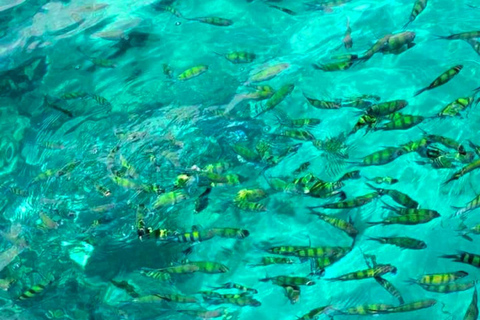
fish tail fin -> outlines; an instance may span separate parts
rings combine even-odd
[[[465,239],[471,242],[473,242],[473,239],[467,234],[469,233],[462,233],[464,234],[460,234],[458,235]]]
[[[417,96],[427,90],[428,90],[428,87],[421,89],[417,91],[414,95],[414,97]]]
[[[436,41],[437,40],[442,40],[442,39],[444,40],[449,39],[449,36],[434,35]]]
[[[438,257],[448,259],[453,259],[455,261],[460,261],[459,256],[459,254],[452,254],[448,255],[442,255]]]
[[[410,285],[417,284],[417,280],[413,279],[414,278],[410,278],[406,280],[407,281],[404,281]]]
[[[414,21],[410,19],[403,27],[403,29],[406,29],[407,28],[409,24],[413,22]]]
[[[372,185],[369,183],[365,183],[368,187],[376,191],[379,191],[381,188],[376,187]]]

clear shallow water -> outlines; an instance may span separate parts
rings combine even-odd
[[[454,139],[473,152],[467,141],[478,143],[478,108],[470,106],[458,116],[428,120],[408,130],[358,132],[347,137],[348,159],[339,166],[332,165],[333,158],[310,142],[276,136],[286,128],[277,126],[277,116],[281,110],[292,118],[319,118],[322,124],[307,129],[318,141],[348,133],[366,110],[350,108],[323,110],[310,106],[304,96],[332,102],[366,94],[378,96],[383,101],[406,99],[409,105],[401,113],[433,117],[456,98],[471,96],[478,85],[479,56],[465,40],[437,40],[435,36],[476,30],[480,10],[467,6],[473,2],[434,1],[405,29],[416,33],[415,46],[399,54],[378,53],[344,71],[326,72],[314,69],[311,64],[331,62],[331,57],[351,53],[362,55],[385,34],[402,32],[414,4],[410,1],[352,1],[325,11],[311,11],[302,3],[286,0],[272,4],[294,11],[296,15],[287,14],[262,1],[176,1],[170,4],[182,17],[154,8],[152,1],[83,2],[7,1],[0,3],[0,67],[3,72],[0,81],[0,164],[2,252],[0,258],[2,317],[6,319],[42,319],[50,317],[80,319],[188,319],[192,317],[175,311],[228,308],[227,319],[293,319],[317,307],[330,305],[339,310],[363,304],[383,303],[398,306],[398,302],[373,279],[334,283],[325,279],[368,268],[362,254],[376,254],[378,263],[395,265],[399,272],[383,276],[399,290],[406,303],[427,299],[438,300],[433,307],[409,313],[346,316],[333,309],[328,313],[338,319],[372,317],[390,319],[463,319],[474,290],[445,294],[430,292],[405,282],[420,275],[464,270],[470,274],[459,283],[478,279],[478,268],[439,257],[462,250],[477,254],[475,234],[471,242],[459,236],[460,217],[450,218],[456,212],[450,206],[463,206],[478,193],[478,171],[447,184],[442,184],[456,171],[479,157],[463,163],[454,160],[455,168],[434,169],[415,151],[382,166],[357,166],[362,158],[385,147],[397,147],[425,136],[425,132]],[[268,255],[264,249],[275,245],[350,246],[353,239],[309,213],[308,207],[341,201],[339,196],[318,199],[304,192],[274,192],[265,178],[282,177],[287,183],[308,173],[325,181],[337,181],[346,172],[359,169],[362,178],[345,181],[342,188],[348,200],[371,192],[366,179],[391,175],[400,182],[385,187],[403,192],[419,202],[421,208],[435,210],[442,216],[426,224],[371,226],[367,223],[390,216],[382,201],[397,205],[387,196],[352,210],[320,210],[339,218],[352,221],[359,232],[350,253],[326,270],[324,277],[311,277],[316,285],[302,287],[299,301],[291,305],[282,287],[258,279],[280,275],[307,276],[311,271],[309,262],[251,268],[247,266]],[[200,230],[231,227],[249,230],[249,237],[239,240],[218,237],[196,244],[190,256],[181,252],[190,246],[165,239],[137,239],[137,205],[145,204],[149,212],[144,219],[147,227],[189,232],[195,225]],[[289,66],[274,78],[256,83],[278,89],[292,83],[296,88],[272,109],[252,119],[251,106],[264,106],[268,101],[243,101],[227,114],[241,94],[255,92],[245,85],[252,71],[285,62]],[[253,297],[262,303],[257,307],[218,306],[205,300],[197,293],[231,280],[259,290]],[[225,274],[174,275],[169,283],[142,276],[142,268],[160,269],[188,261],[216,261],[230,268]],[[135,303],[127,291],[112,284],[111,280],[128,282],[139,296],[175,293],[197,297],[198,304],[180,304],[166,301],[149,304]],[[260,201],[267,211],[253,212],[236,208],[234,200],[240,190],[263,188],[269,196]],[[208,165],[219,161],[227,163],[230,169],[220,174],[241,174],[241,183],[211,186],[212,178],[205,171]],[[426,242],[427,249],[408,250],[367,240],[382,237],[411,237]],[[447,84],[413,97],[416,91],[427,86],[443,72],[460,63],[464,69]],[[156,194],[145,191],[154,184],[182,195],[177,204],[158,206]],[[255,53],[254,61],[237,65],[218,55],[236,51]],[[187,19],[213,16],[232,20],[234,24],[222,27]],[[208,71],[185,81],[177,79],[182,72],[197,65],[208,65]],[[36,297],[18,300],[29,287],[53,279]],[[297,143],[301,147],[270,167],[267,153],[278,155]],[[193,213],[198,198],[210,186],[208,206],[198,214]],[[240,157],[232,149],[240,143],[257,155],[253,161]],[[342,43],[349,17],[354,47],[346,50]],[[470,228],[479,223],[474,210],[466,215],[465,224]],[[261,140],[271,147],[260,160],[256,147]],[[174,185],[181,173],[189,176],[186,186]],[[299,175],[293,171],[308,160],[311,166]],[[103,65],[94,66],[94,58],[103,58]],[[456,151],[431,143],[452,155]],[[163,71],[166,64],[172,71],[171,77]],[[111,191],[106,197],[100,186]],[[67,97],[74,91],[78,98]]]

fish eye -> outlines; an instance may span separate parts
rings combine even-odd
[[[79,70],[80,69],[80,65],[75,65],[74,68],[75,70]]]
[[[178,20],[175,24],[176,26],[180,26],[181,24],[180,20],[179,22]]]
[[[267,125],[265,127],[264,125],[263,131],[265,132],[269,132],[271,129],[271,127]]]

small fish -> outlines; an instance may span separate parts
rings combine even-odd
[[[383,124],[385,125],[375,127],[374,129],[375,131],[380,130],[388,131],[389,130],[406,130],[412,128],[417,125],[423,122],[426,118],[422,116],[402,114],[400,113],[395,113],[393,117],[390,122]]]
[[[74,116],[74,114],[70,111],[64,108],[59,106],[55,101],[53,103],[49,102],[48,97],[49,96],[45,95],[44,100],[44,104],[49,107],[55,110],[59,111],[65,115],[71,118],[75,117]]]
[[[394,245],[401,248],[408,249],[413,249],[415,250],[424,249],[427,247],[426,243],[420,240],[415,239],[407,237],[370,237],[369,240],[377,241],[383,244],[387,244]]]
[[[419,284],[424,290],[432,292],[443,293],[449,293],[463,291],[467,290],[475,286],[475,281],[471,281],[473,282],[463,283],[456,283],[454,282],[445,284],[435,285],[423,284]]]
[[[475,39],[468,39],[466,41],[479,56],[480,54],[480,41],[479,41]]]
[[[271,265],[284,264],[293,264],[294,262],[295,261],[289,258],[281,257],[266,256],[268,257],[262,257],[261,262],[257,264],[253,264],[247,265],[250,267],[267,266]]]
[[[352,180],[356,180],[361,178],[360,174],[360,170],[353,170],[355,171],[351,171],[344,174],[339,180],[340,181]]]
[[[121,289],[124,289],[131,297],[136,298],[140,297],[140,295],[136,292],[135,287],[130,284],[126,281],[125,280],[121,281],[117,281],[112,279],[110,282],[117,287]]]
[[[478,160],[475,160],[469,164],[463,167],[458,171],[453,174],[448,180],[444,182],[444,185],[454,180],[457,180],[466,174],[471,172],[479,168],[480,168],[480,159],[476,159]]]
[[[442,258],[452,259],[453,261],[468,264],[475,267],[480,268],[480,255],[475,254],[466,252],[464,251],[460,251],[456,254],[446,255],[439,256]]]
[[[451,80],[463,69],[463,65],[458,65],[449,69],[436,78],[429,86],[418,91],[413,95],[416,96],[420,94],[425,91],[430,90],[443,85],[447,83]]]
[[[309,103],[311,105],[316,108],[321,109],[339,109],[341,106],[341,102],[327,101],[310,98],[304,95],[307,100]]]
[[[440,214],[433,210],[417,209],[410,208],[409,213],[399,216],[386,218],[382,221],[378,222],[368,222],[369,224],[374,225],[390,225],[394,224],[407,225],[414,225],[427,223],[436,218],[440,217]]]
[[[389,264],[385,265],[380,264],[372,268],[357,271],[340,276],[335,278],[330,278],[326,280],[333,281],[342,281],[361,280],[371,278],[379,277],[388,273],[396,274],[397,268]]]
[[[424,275],[417,280],[412,279],[408,281],[411,283],[415,283],[429,285],[440,285],[452,282],[465,277],[469,274],[468,273],[463,271],[455,271],[457,272],[442,273],[432,274],[428,274]]]
[[[471,302],[468,307],[463,319],[464,320],[477,320],[479,316],[478,303],[478,298],[476,285],[474,291],[473,296]]]
[[[172,6],[166,5],[161,4],[161,2],[159,3],[155,3],[153,6],[155,10],[159,11],[163,11],[168,12],[179,18],[183,18],[183,16],[177,9]]]
[[[187,199],[187,195],[182,191],[173,191],[162,194],[160,194],[155,201],[152,208],[157,209],[175,205]]]
[[[395,307],[390,305],[384,304],[369,304],[367,305],[361,305],[353,307],[348,308],[339,312],[342,314],[351,315],[376,315],[383,312],[384,312]]]
[[[326,72],[342,71],[347,70],[354,65],[355,62],[358,58],[358,56],[354,55],[351,58],[346,60],[334,62],[323,64],[312,64],[313,68],[319,70]]]
[[[261,82],[266,81],[272,79],[282,72],[290,67],[290,64],[286,63],[280,63],[273,65],[264,67],[260,69],[255,70],[251,73],[249,78],[245,84],[243,85],[248,85],[252,83]]]
[[[287,84],[283,86],[278,90],[268,99],[263,107],[259,111],[255,113],[254,117],[257,117],[267,111],[271,110],[281,103],[285,98],[291,94],[295,87],[293,84]]]
[[[22,293],[18,298],[18,300],[29,300],[35,298],[39,296],[43,293],[46,288],[54,282],[54,279],[45,279],[40,282],[34,285],[27,290]]]
[[[393,296],[398,299],[398,300],[401,306],[402,305],[404,304],[404,300],[401,294],[398,290],[398,289],[394,287],[392,283],[381,277],[374,277],[375,280],[388,292]]]
[[[82,99],[88,96],[88,93],[84,92],[76,91],[72,92],[69,92],[65,93],[59,97],[62,99],[65,100]]]
[[[198,261],[194,262],[190,261],[189,264],[197,267],[199,269],[196,271],[204,273],[211,274],[225,273],[229,271],[228,267],[222,264],[216,262],[208,261]]]
[[[356,60],[362,61],[366,61],[370,59],[371,57],[377,53],[381,52],[388,44],[388,39],[392,36],[391,34],[387,34],[381,38],[376,41],[370,49],[368,49],[364,56],[361,57]]]
[[[405,29],[411,22],[413,22],[417,17],[417,16],[421,14],[425,9],[427,5],[428,0],[416,0],[413,7],[412,11],[410,15],[409,20],[404,26]]]
[[[396,183],[400,180],[390,177],[386,176],[388,177],[376,177],[372,179],[369,179],[369,181],[371,181],[377,184],[387,184],[391,185]]]
[[[366,109],[365,113],[370,116],[377,117],[387,116],[388,115],[400,110],[404,108],[409,104],[406,100],[392,100],[394,101],[382,102],[384,103],[375,104]]]
[[[299,301],[300,295],[300,287],[295,285],[283,285],[282,287],[284,288],[286,297],[288,298],[291,304],[295,304]]]
[[[232,282],[228,282],[218,287],[213,287],[214,290],[225,289],[236,289],[243,292],[248,292],[256,294],[258,293],[258,290],[254,289],[255,288],[250,288],[240,284]]]
[[[274,277],[269,277],[261,279],[259,279],[259,281],[264,282],[272,281],[273,284],[281,286],[310,286],[315,285],[315,282],[310,280],[309,278],[303,277],[281,276],[278,276]]]
[[[181,81],[186,81],[196,77],[204,73],[208,70],[208,66],[206,65],[197,65],[186,70],[180,74],[178,75],[177,79]]]
[[[195,213],[199,213],[205,209],[207,208],[209,201],[209,197],[208,197],[212,189],[211,187],[207,187],[204,192],[196,199],[195,204]]]
[[[203,23],[217,26],[226,27],[230,26],[234,23],[232,20],[218,17],[203,17],[199,18],[189,19],[190,20],[197,21]]]
[[[319,206],[326,209],[348,209],[360,207],[365,205],[373,201],[378,198],[380,194],[376,192],[373,192],[368,194],[350,199],[349,200],[332,203],[331,203]]]
[[[359,165],[364,166],[369,166],[376,165],[374,166],[384,165],[389,163],[395,160],[401,156],[406,154],[409,152],[405,148],[401,147],[388,147],[384,149],[373,153],[364,157]]]
[[[324,307],[320,307],[310,310],[309,312],[298,318],[296,319],[301,320],[314,320],[319,318],[321,316],[319,315],[326,314],[331,308],[331,306],[322,306]]]
[[[42,223],[41,226],[42,228],[50,230],[59,228],[59,224],[51,218],[45,213],[41,211],[40,213],[39,211],[39,216]]]
[[[236,52],[231,52],[224,55],[223,55],[226,59],[232,63],[235,64],[239,64],[250,63],[254,61],[256,57],[257,56],[253,53],[241,51],[234,51]],[[221,54],[219,54],[219,55],[223,56]]]
[[[464,214],[468,212],[476,209],[480,207],[480,195],[477,195],[475,198],[470,201],[463,207],[453,207],[454,209],[458,209],[457,210],[454,215],[455,216],[463,215]]]
[[[243,229],[231,228],[214,228],[210,230],[212,230],[216,236],[223,238],[231,239],[235,239],[239,240],[247,238],[250,234],[251,233],[247,230]]]
[[[418,208],[419,204],[419,203],[406,194],[394,189],[384,189],[375,187],[367,183],[367,186],[371,188],[377,192],[382,196],[383,195],[387,195],[391,197],[394,201],[403,206],[409,208]]]
[[[311,209],[311,213],[316,215],[322,220],[330,224],[336,228],[341,230],[351,237],[355,238],[358,233],[358,231],[351,222],[338,218],[314,211],[315,210]]]
[[[466,40],[480,37],[480,31],[467,31],[469,32],[464,32],[447,36],[438,36],[438,38],[448,40]]]
[[[428,308],[434,306],[437,302],[436,300],[432,299],[428,299],[424,300],[421,300],[406,304],[396,307],[392,307],[385,310],[378,310],[377,313],[385,314],[392,313],[399,313],[416,311],[422,309]]]
[[[220,309],[208,310],[204,309],[196,310],[176,310],[177,312],[189,315],[199,319],[210,319],[224,317],[229,314],[228,313],[226,308],[218,308]]]
[[[303,172],[308,169],[309,165],[310,167],[310,162],[306,162],[302,163],[296,170],[295,169],[293,173],[295,174],[299,174]]]
[[[465,97],[459,98],[445,106],[437,115],[439,117],[454,117],[458,115],[467,108],[473,105],[474,101],[476,104],[478,103],[473,96],[469,97]]]
[[[275,5],[269,4],[269,7],[274,8],[290,15],[295,15],[297,14],[293,11],[289,9]]]

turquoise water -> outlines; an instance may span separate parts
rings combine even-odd
[[[479,10],[474,1],[433,1],[407,26],[415,1],[243,1],[46,1],[0,0],[0,234],[0,319],[258,319],[295,319],[318,307],[327,307],[317,319],[411,319],[477,319],[476,313],[464,318],[474,296],[473,281],[478,280],[477,243],[475,209],[461,214],[456,207],[473,206],[480,188],[476,168],[479,158],[477,93],[480,49]],[[447,284],[435,284],[427,288],[415,283],[425,274],[462,273],[462,277]],[[372,268],[378,271],[381,264],[395,266],[383,275],[348,281],[331,281],[346,274]],[[301,285],[298,301],[285,294],[296,286],[282,286],[276,276],[307,277],[314,285]],[[218,294],[238,294],[243,291],[213,289],[231,281],[258,291],[228,298]],[[336,223],[351,223],[355,229],[344,233],[311,213],[324,214]],[[431,307],[402,313],[401,306],[429,299]],[[266,256],[287,259],[290,263],[258,266]],[[276,255],[267,251],[274,246],[289,246],[294,255]],[[314,268],[316,261],[337,260],[320,272]],[[443,108],[460,98],[456,112],[442,113]],[[316,248],[315,257],[302,257],[304,250],[293,246]],[[341,201],[357,201],[351,208],[330,208]],[[370,238],[390,237],[400,245],[383,244]],[[453,261],[459,252],[470,252],[465,264]],[[469,31],[479,32],[450,39],[439,38]],[[394,183],[377,183],[375,177],[392,177]],[[329,63],[340,64],[344,70],[324,70]],[[367,121],[356,133],[352,130],[361,119]],[[363,316],[350,309],[364,304]],[[385,149],[382,159],[367,156]],[[185,273],[170,274],[172,268],[183,268]],[[393,296],[380,283],[395,287]],[[383,304],[383,312],[375,312],[375,304]],[[187,304],[172,300],[188,297]],[[218,272],[208,269],[219,262]],[[430,90],[414,95],[432,83]],[[402,201],[408,195],[415,203]],[[383,220],[392,224],[372,224]]]

